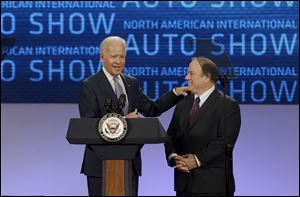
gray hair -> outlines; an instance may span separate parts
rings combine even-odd
[[[110,41],[114,41],[119,40],[124,46],[126,50],[126,41],[122,38],[118,36],[110,36],[106,38],[100,43],[100,53],[104,54],[102,53],[106,52],[107,45]]]

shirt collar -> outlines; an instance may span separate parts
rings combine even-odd
[[[207,99],[214,90],[215,89],[215,85],[212,86],[212,87],[207,90],[199,96],[200,95],[194,95],[194,99],[196,99],[196,97],[199,97],[200,99],[200,105],[202,105]]]
[[[114,76],[109,73],[104,66],[102,68],[104,73],[110,82],[111,81],[112,81],[114,77]],[[121,80],[120,74],[119,76],[116,77]]]

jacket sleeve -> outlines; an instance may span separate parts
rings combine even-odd
[[[79,106],[80,117],[82,118],[84,117],[89,118],[93,118],[100,117],[100,113],[98,105],[96,96],[95,94],[89,86],[87,82],[83,82],[80,87],[79,102],[78,106]]]
[[[168,138],[165,144],[164,143],[165,150],[165,154],[168,165],[172,167],[171,163],[169,163],[168,158],[172,153],[177,153],[175,143],[176,136],[177,130],[177,125],[176,125],[178,121],[176,121],[176,114],[178,110],[177,111],[177,106],[176,106],[171,122],[167,131]]]
[[[204,167],[208,165],[216,159],[225,154],[225,146],[228,144],[234,146],[238,136],[241,124],[241,117],[240,110],[239,106],[237,102],[229,102],[229,103],[226,108],[226,114],[225,118],[223,113],[220,113],[219,118],[218,129],[217,133],[220,135],[216,135],[214,139],[205,147],[197,152],[196,155],[198,159],[199,159],[201,163],[201,167]],[[224,120],[225,120],[225,125],[226,129],[224,129]]]
[[[144,94],[142,90],[138,85],[137,80],[136,82],[136,89],[138,96],[138,108],[139,110],[144,116],[149,117],[153,117],[161,115],[164,112],[168,110],[172,107],[182,98],[184,98],[181,96],[176,96],[173,92],[173,90],[170,91],[164,94],[159,98],[154,101]]]

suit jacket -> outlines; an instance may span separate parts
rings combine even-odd
[[[193,104],[194,95],[189,95],[180,101],[178,103],[174,112],[172,120],[168,129],[168,134],[169,138],[165,145],[166,158],[172,153],[176,153],[180,155],[187,154],[195,154],[201,163],[201,166],[190,171],[190,173],[184,173],[174,169],[174,173],[175,183],[174,182],[175,191],[179,192],[206,193],[225,193],[226,189],[225,174],[225,144],[229,144],[234,145],[239,133],[241,122],[240,111],[238,103],[229,97],[225,97],[215,89],[198,111],[194,121],[190,126],[188,125],[190,112]],[[235,191],[233,172],[229,173],[230,181],[229,188],[231,192]],[[224,119],[226,129],[224,131]],[[224,112],[224,105],[225,107],[225,115]]]
[[[89,77],[82,82],[80,87],[79,104],[80,117],[95,118],[100,118],[107,114],[104,104],[105,98],[111,98],[114,107],[118,104],[118,99],[107,78],[102,70],[94,75]],[[137,79],[127,75],[121,73],[121,77],[124,83],[129,102],[128,111],[130,112],[137,108],[139,112],[146,116],[158,116],[165,111],[169,109],[176,104],[180,97],[175,95],[172,91],[165,94],[159,99],[158,98],[155,102],[151,100],[145,95],[139,87]],[[96,155],[94,151],[92,146],[87,145],[85,151],[84,157],[82,165],[81,172],[88,176],[102,177],[102,161]],[[141,160],[140,151],[138,151],[136,157],[133,161],[134,168],[137,174],[141,176]]]

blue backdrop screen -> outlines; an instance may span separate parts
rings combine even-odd
[[[1,43],[1,103],[77,103],[80,82],[87,77],[101,69],[102,65],[99,59],[99,44],[106,36],[117,35],[127,40],[127,56],[125,72],[138,78],[141,87],[148,96],[153,99],[176,86],[186,85],[184,78],[191,58],[196,55],[200,47],[197,40],[202,38],[215,39],[221,42],[212,43],[215,48],[214,53],[218,55],[227,54],[232,64],[225,69],[232,71],[235,76],[228,84],[228,93],[242,104],[299,104],[298,76],[299,68],[299,10],[299,3],[295,1],[182,1],[125,1],[121,2],[103,1],[1,1],[1,39],[9,39],[15,40],[14,45]]]

